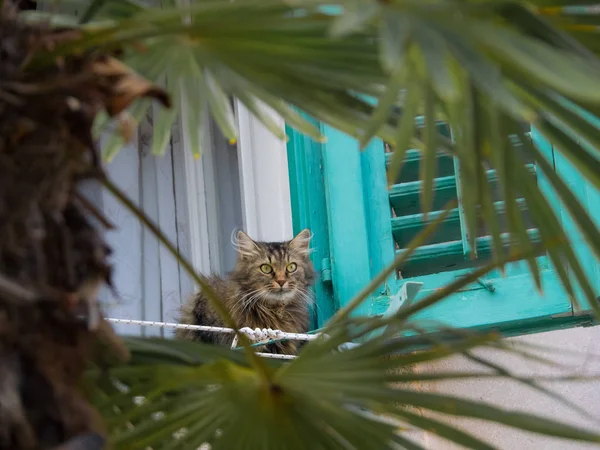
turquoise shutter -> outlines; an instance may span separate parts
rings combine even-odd
[[[541,272],[544,295],[539,294],[524,262],[515,263],[508,266],[504,278],[499,271],[494,271],[445,300],[417,315],[417,319],[430,320],[458,327],[473,328],[479,327],[499,329],[509,333],[520,333],[535,328],[541,329],[559,326],[557,318],[571,314],[571,305],[547,257],[541,254],[537,259]],[[460,190],[457,185],[456,173],[460,170],[458,163],[450,156],[439,154],[437,176],[435,184],[434,210],[439,210],[450,199],[459,198],[459,205],[444,222],[428,244],[418,249],[401,272],[402,278],[423,282],[423,287],[416,300],[466,274],[491,255],[491,241],[485,230],[480,228],[476,239],[477,259],[472,261],[468,255],[469,250],[466,235],[466,229],[460,209]],[[418,177],[419,151],[413,150],[408,152],[404,166],[397,182],[390,191],[390,201],[396,217],[392,220],[392,227],[397,245],[401,249],[424,225],[419,203],[420,184]],[[547,182],[531,163],[528,168],[536,175],[539,186],[546,191]],[[493,192],[497,192],[495,172],[491,169],[487,175]],[[501,213],[503,209],[502,199],[498,197],[495,201],[496,210]],[[526,211],[524,217],[531,235],[536,237],[536,230],[528,223]],[[520,202],[525,210],[527,204]]]
[[[419,151],[408,150],[403,169],[396,183],[387,191],[385,173],[386,153],[384,143],[375,139],[362,154],[356,140],[332,128],[318,124],[327,139],[326,144],[317,144],[289,129],[290,178],[292,183],[294,220],[297,230],[314,223],[320,224],[313,232],[327,233],[318,243],[328,243],[316,249],[315,264],[332,276],[322,278],[317,287],[317,323],[321,325],[363,287],[425,226],[419,203],[420,184],[418,178]],[[459,327],[497,329],[509,334],[515,334],[590,323],[587,310],[573,314],[573,307],[546,255],[540,255],[537,259],[541,271],[544,295],[539,294],[524,262],[514,263],[507,267],[505,278],[496,271],[415,317]],[[467,255],[467,245],[461,210],[456,208],[428,244],[418,249],[397,277],[391,279],[356,312],[363,315],[384,314],[388,308],[390,298],[406,280],[424,283],[417,300],[466,274],[490,254],[490,240],[483,229],[478,233],[477,244],[479,261],[471,261]],[[449,199],[459,197],[456,180],[458,165],[452,157],[439,154],[434,209],[439,210]],[[554,151],[534,133],[534,141],[557,168],[562,176],[568,176],[569,169]],[[592,204],[599,201],[597,192],[587,189],[581,177],[571,176],[570,184]],[[579,254],[591,262],[586,265],[597,281],[600,276],[596,262],[583,242],[575,241]],[[565,214],[549,189],[547,181],[533,164],[530,168],[545,193],[554,203],[561,216]],[[303,213],[302,203],[316,203],[320,206]],[[494,171],[489,171],[488,175],[491,185],[495,184]],[[497,210],[502,212],[502,201],[497,199]],[[536,229],[530,229],[532,236],[536,236]],[[299,176],[299,165],[305,175]]]
[[[562,178],[597,226],[600,226],[600,194],[561,153],[556,151],[553,145],[545,139],[536,130],[532,128],[532,137],[535,144],[547,155],[552,155],[549,160],[554,167],[557,174]],[[559,214],[560,219],[575,252],[597,295],[600,295],[600,264],[575,224],[569,212],[552,192],[549,197]],[[589,315],[591,307],[586,297],[577,288],[577,282],[573,280],[577,296],[577,303],[573,304],[570,314],[574,317],[585,317]],[[600,120],[588,114],[587,119],[600,129]]]
[[[424,225],[418,205],[419,182],[414,178],[420,155],[415,151],[408,151],[403,172],[389,193],[385,183],[385,147],[381,141],[375,139],[361,155],[356,141],[331,128],[317,123],[328,140],[326,144],[315,144],[289,130],[290,179],[292,187],[292,206],[295,230],[310,226],[315,234],[314,261],[322,276],[316,287],[317,299],[316,324],[321,325],[341,306],[347,302],[383,267],[391,262],[395,251],[399,251]],[[503,277],[496,271],[419,315],[420,319],[429,319],[460,327],[494,328],[513,334],[591,323],[587,306],[576,311],[561,285],[554,269],[545,254],[536,258],[541,271],[544,293],[543,297],[537,290],[524,263],[511,264]],[[420,247],[401,273],[401,279],[392,278],[359,309],[358,314],[382,314],[389,311],[390,299],[407,280],[424,283],[417,299],[469,272],[472,264],[466,256],[468,245],[460,207],[450,215],[430,244]],[[598,195],[554,149],[534,132],[533,139],[598,222]],[[570,235],[574,246],[594,284],[596,291],[600,293],[600,269],[596,259],[580,236],[568,214],[553,194],[545,177],[532,166],[542,190],[554,205]],[[457,162],[441,154],[438,159],[435,205],[440,208],[446,199],[461,196],[456,186]],[[490,252],[490,240],[482,231],[476,241],[478,257],[485,258]],[[339,14],[341,6],[326,6],[321,9],[326,14]],[[494,183],[494,174],[492,170],[489,174],[490,183]],[[501,212],[502,204],[499,199],[497,206]]]
[[[313,233],[311,244],[312,252],[311,257],[318,276],[315,286],[316,303],[313,313],[313,328],[321,327],[326,320],[334,314],[336,307],[333,298],[332,280],[327,207],[324,192],[324,180],[322,147],[319,143],[287,126],[286,129],[289,139],[287,146],[293,226],[295,234],[308,227]],[[319,123],[304,114],[304,117],[318,127]]]
[[[315,287],[317,301],[315,326],[321,326],[342,306],[347,302],[394,258],[394,250],[390,225],[391,215],[386,189],[384,147],[381,141],[375,140],[365,151],[360,152],[356,140],[332,128],[313,121],[327,138],[327,143],[320,144],[288,127],[288,155],[294,231],[309,228],[314,232],[312,260],[320,276]],[[387,295],[397,289],[396,279],[392,278],[379,289],[377,297],[385,299]],[[357,310],[357,314],[368,315],[373,313],[373,302],[369,301]]]

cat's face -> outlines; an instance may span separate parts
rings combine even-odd
[[[236,278],[249,292],[249,298],[277,302],[286,302],[298,296],[303,296],[309,302],[309,289],[314,279],[315,273],[309,256],[310,230],[302,230],[292,241],[280,242],[258,242],[251,239],[248,235],[241,231],[238,232],[236,245],[239,255],[236,270]]]

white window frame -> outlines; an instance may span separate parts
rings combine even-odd
[[[291,203],[287,151],[286,142],[278,138],[261,123],[240,101],[236,99],[236,108],[239,130],[239,151],[240,171],[242,190],[244,225],[250,236],[256,239],[266,241],[281,241],[290,239],[293,235]],[[283,118],[267,106],[261,105],[282,130],[286,127]]]
[[[235,108],[239,127],[238,154],[242,206],[243,228],[254,239],[266,241],[280,241],[289,239],[293,236],[291,204],[286,143],[275,136],[239,101],[235,99]],[[222,242],[219,238],[219,219],[218,202],[215,189],[209,188],[216,183],[214,159],[214,152],[225,150],[215,145],[216,140],[213,135],[212,127],[207,126],[203,128],[210,131],[203,137],[203,155],[197,159],[193,157],[190,147],[189,137],[182,133],[179,150],[184,153],[188,216],[191,244],[191,257],[194,267],[203,274],[220,272],[222,268],[218,250],[231,242]],[[284,129],[286,123],[274,111],[267,109],[273,120]],[[186,121],[184,108],[182,114],[182,123]]]

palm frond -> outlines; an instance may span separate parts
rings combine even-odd
[[[596,190],[600,187],[597,169],[600,151],[595,125],[587,118],[600,110],[600,61],[586,45],[594,36],[597,17],[565,2],[484,2],[373,2],[368,0],[327,2],[326,9],[317,0],[226,1],[192,2],[186,8],[179,2],[167,2],[162,10],[137,1],[117,2],[106,0],[96,11],[96,20],[81,25],[81,39],[58,47],[52,54],[38,55],[32,65],[75,50],[97,46],[125,48],[124,60],[152,82],[167,78],[167,86],[176,98],[184,98],[185,132],[190,137],[192,151],[201,154],[198,126],[209,111],[227,138],[234,142],[237,136],[228,95],[236,96],[271,129],[276,128],[260,108],[262,102],[277,111],[293,126],[319,140],[319,132],[291,109],[290,105],[359,139],[364,146],[375,134],[396,147],[389,173],[393,180],[408,147],[416,147],[431,156],[435,147],[457,156],[464,214],[473,251],[478,215],[483,220],[492,238],[496,256],[504,248],[497,221],[485,190],[486,170],[495,169],[505,193],[509,232],[516,246],[530,249],[536,243],[525,231],[510,170],[502,170],[528,139],[521,123],[530,123],[576,166]],[[569,242],[556,218],[549,214],[548,201],[533,177],[524,177],[518,190],[527,206],[543,202],[533,220],[542,238]],[[160,114],[154,130],[153,150],[159,154],[164,148],[176,113]],[[567,291],[575,298],[572,281],[580,285],[590,306],[597,309],[596,297],[584,275],[570,279],[557,267]],[[587,212],[579,210],[573,220],[589,238],[599,231]],[[579,273],[574,253],[556,248],[550,255],[555,266],[561,262]],[[431,164],[423,167],[425,205],[430,201],[433,178]],[[454,141],[435,133],[432,125],[443,118],[451,127]],[[539,269],[533,256],[528,258],[530,270],[541,289]],[[105,151],[112,157],[124,141],[117,137]],[[569,190],[553,177],[550,185],[569,198]],[[421,114],[427,127],[414,126],[412,117]],[[600,240],[588,240],[593,252],[600,254]],[[532,152],[534,163],[543,167],[542,155]],[[146,110],[137,106],[133,116],[139,118]],[[466,186],[480,185],[479,195]],[[585,147],[577,141],[585,138]]]
[[[398,374],[417,364],[467,352],[477,346],[498,344],[498,335],[466,332],[440,344],[406,320],[490,271],[524,257],[540,288],[539,268],[534,260],[540,245],[524,230],[516,195],[528,206],[543,245],[568,293],[576,302],[577,283],[592,307],[597,308],[596,296],[548,199],[518,154],[524,150],[540,169],[572,215],[596,256],[600,256],[599,227],[574,199],[574,193],[532,143],[522,124],[530,124],[578,169],[593,188],[600,189],[598,128],[590,116],[600,112],[599,16],[584,14],[564,1],[497,2],[493,1],[376,1],[256,0],[210,0],[183,5],[169,0],[162,9],[136,0],[92,1],[81,19],[28,13],[28,21],[52,19],[49,24],[77,27],[81,36],[48,52],[35,54],[28,64],[35,69],[59,57],[91,48],[124,49],[123,60],[150,81],[164,83],[183,112],[182,122],[193,153],[202,154],[199,126],[210,113],[229,140],[237,137],[229,96],[235,96],[276,134],[276,127],[261,110],[263,104],[279,112],[288,124],[319,140],[319,131],[297,113],[298,109],[358,139],[363,147],[376,135],[396,148],[390,167],[390,180],[394,180],[406,150],[413,147],[425,152],[423,204],[430,203],[434,176],[431,161],[438,150],[457,157],[462,200],[472,250],[479,215],[493,237],[494,261],[387,318],[346,318],[350,310],[343,310],[326,331],[329,336],[312,341],[292,363],[256,363],[256,357],[191,343],[129,339],[133,362],[109,371],[91,370],[85,384],[89,394],[108,421],[116,448],[196,448],[208,441],[216,448],[231,449],[242,441],[255,448],[421,448],[400,432],[407,426],[423,427],[467,448],[494,448],[449,424],[447,416],[456,415],[494,421],[507,426],[558,437],[600,443],[599,435],[547,419],[445,395],[417,392],[409,384],[442,376],[424,373],[402,378]],[[495,169],[505,197],[512,251],[507,255],[486,179],[489,168]],[[153,152],[162,153],[179,110],[160,113],[154,127]],[[347,351],[337,351],[339,345],[385,328],[385,332]],[[535,380],[524,380],[497,366],[494,375],[535,386]],[[115,155],[124,142],[117,134],[105,149],[107,159]],[[442,413],[443,419],[415,416],[406,406]],[[139,121],[151,105],[138,102],[129,113]],[[452,129],[452,140],[436,128],[441,119]],[[97,131],[106,130],[106,118],[98,118]],[[357,306],[365,297],[367,289],[350,303]],[[381,419],[381,415],[393,419],[393,425]]]
[[[494,406],[442,394],[435,394],[414,390],[415,383],[473,377],[476,373],[431,373],[412,370],[413,365],[420,362],[429,362],[488,343],[497,342],[495,335],[467,332],[454,343],[433,343],[418,353],[406,353],[405,343],[400,340],[391,341],[381,336],[349,350],[337,351],[329,340],[312,341],[305,349],[306,354],[289,363],[271,362],[272,382],[265,385],[251,367],[241,359],[239,353],[191,342],[168,341],[156,339],[126,339],[134,360],[127,366],[111,369],[109,379],[102,381],[102,372],[91,370],[86,383],[107,419],[116,448],[195,448],[208,441],[214,449],[235,448],[241,441],[255,448],[395,448],[394,441],[406,439],[402,432],[408,427],[418,427],[471,449],[496,448],[450,424],[448,416],[457,415],[494,421],[511,427],[548,435],[591,442],[600,442],[600,435],[561,423],[521,412],[504,410]],[[513,379],[506,369],[491,372],[481,371],[482,376]],[[417,416],[410,410],[415,407],[440,412],[442,416]],[[515,379],[536,386],[538,379]],[[351,333],[350,321],[337,325]],[[564,381],[569,378],[555,377]]]

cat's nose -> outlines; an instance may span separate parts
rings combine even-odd
[[[277,284],[279,284],[280,287],[283,287],[286,282],[286,280],[276,280]]]

